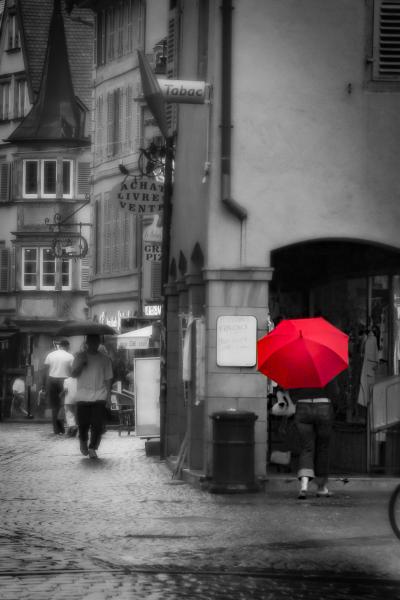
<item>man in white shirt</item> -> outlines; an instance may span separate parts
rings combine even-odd
[[[63,384],[65,379],[71,375],[71,367],[74,357],[69,351],[70,346],[68,340],[62,340],[59,344],[59,348],[51,352],[46,356],[44,364],[44,378],[46,381],[46,389],[52,413],[52,421],[54,434],[62,435],[65,431],[63,419],[60,417],[59,413],[62,403],[61,394],[63,390]]]
[[[77,404],[77,420],[79,432],[80,448],[82,454],[91,458],[97,458],[96,450],[99,446],[104,428],[106,409],[106,404],[110,405],[110,398],[113,373],[110,357],[99,351],[100,335],[88,335],[86,339],[87,350],[76,355],[72,365],[72,377],[77,377],[77,389],[75,397]]]

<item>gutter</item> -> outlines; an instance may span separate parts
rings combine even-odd
[[[232,19],[233,5],[232,0],[222,0],[222,59],[221,112],[221,196],[222,202],[229,212],[235,216],[241,222],[247,219],[247,210],[231,197],[231,141],[232,121],[231,117],[232,111]]]

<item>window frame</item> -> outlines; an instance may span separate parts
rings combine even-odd
[[[38,248],[30,246],[24,246],[21,251],[22,252],[21,267],[21,289],[29,291],[30,290],[38,290]],[[25,250],[34,250],[36,254],[35,265],[36,265],[35,270],[35,276],[36,284],[33,286],[25,285],[25,274],[26,276],[25,267],[26,260],[25,257]]]
[[[23,198],[28,198],[35,199],[39,197],[39,171],[40,173],[39,165],[40,160],[36,159],[23,159],[23,166],[22,189],[22,194]],[[37,167],[36,176],[36,193],[27,193],[26,188],[27,179],[26,178],[26,172],[27,174],[26,166],[28,162],[35,163]]]
[[[61,191],[61,197],[65,199],[72,199],[74,196],[74,160],[65,158],[53,158],[49,157],[41,159],[27,158],[22,160],[22,197],[29,199],[36,199],[40,197],[46,199],[54,199],[60,196],[57,192]],[[55,186],[55,192],[45,193],[45,163],[55,163],[56,167]],[[36,193],[27,193],[26,189],[27,179],[27,163],[36,163],[37,167],[37,172]],[[65,193],[64,186],[64,176],[63,172],[64,166],[67,162],[70,166],[69,181],[69,190]]]
[[[72,259],[68,258],[57,259],[53,257],[51,262],[54,262],[54,285],[45,285],[43,277],[47,274],[44,270],[44,262],[45,252],[52,249],[48,246],[39,247],[37,246],[23,246],[21,250],[22,254],[21,263],[21,289],[24,291],[57,291],[57,260],[61,260],[61,270],[60,274],[61,278],[61,291],[68,291],[72,289]],[[33,250],[36,254],[36,258],[35,262],[36,268],[35,274],[36,284],[32,286],[25,284],[25,277],[26,273],[25,268],[26,259],[25,258],[25,250]],[[62,285],[63,272],[62,265],[68,264],[68,268],[66,273],[63,274],[68,276],[68,281],[67,285]]]

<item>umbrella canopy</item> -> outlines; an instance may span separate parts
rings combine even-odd
[[[114,329],[107,325],[87,320],[85,321],[72,321],[62,326],[56,333],[57,336],[65,336],[96,335],[112,335],[116,333]]]
[[[276,328],[257,342],[258,358],[258,370],[275,381],[281,386],[288,389],[299,388],[322,388],[335,376],[348,367],[348,336],[321,317],[304,319],[284,320],[279,323]]]

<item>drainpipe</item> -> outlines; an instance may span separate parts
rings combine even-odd
[[[222,14],[222,75],[221,104],[221,196],[222,202],[231,213],[242,222],[247,218],[247,210],[237,202],[231,198],[231,138],[232,122],[231,118],[232,108],[232,17],[233,7],[232,0],[222,0],[221,10]]]

